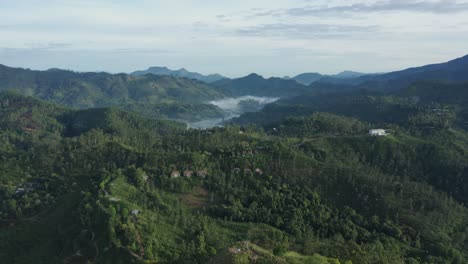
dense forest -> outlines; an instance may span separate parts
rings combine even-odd
[[[234,125],[203,130],[186,129],[185,125],[170,121],[150,119],[115,108],[75,110],[11,92],[0,94],[0,176],[0,258],[7,263],[341,263],[466,263],[468,259],[468,181],[468,132],[459,125],[459,110],[450,99],[435,103],[429,98],[413,99],[418,89],[412,88],[407,96],[360,94],[343,103],[343,110],[353,104],[353,111],[321,109],[305,111],[300,115],[270,122],[264,126]],[[390,134],[384,137],[368,136],[368,129],[384,126]]]
[[[306,85],[292,79],[274,78],[267,79],[255,74],[236,79],[222,79],[210,84],[187,78],[176,77],[174,72],[138,75],[98,73],[80,73],[55,69],[38,71],[0,66],[0,256],[1,263],[185,263],[410,264],[468,264],[468,85],[465,73],[468,68],[468,56],[447,63],[430,65],[386,74],[325,76]],[[234,108],[241,115],[219,126],[206,129],[192,129],[182,122],[225,118],[225,112],[209,100],[242,98]],[[252,96],[268,96],[271,103],[264,106]],[[384,129],[385,133],[378,136],[369,135],[372,129]]]
[[[15,91],[23,94],[37,97],[55,103],[71,107],[84,109],[89,108],[117,106],[123,109],[136,112],[148,117],[154,118],[177,119],[189,121],[196,121],[206,117],[223,117],[222,113],[219,107],[205,103],[209,100],[223,98],[224,94],[202,82],[192,79],[153,75],[135,76],[124,74],[112,74],[101,72],[80,73],[66,70],[52,69],[45,71],[37,71],[26,69],[12,68],[0,64],[0,91]]]

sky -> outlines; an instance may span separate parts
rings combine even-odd
[[[205,74],[218,73],[231,77],[240,77],[253,72],[266,76],[292,76],[305,72],[316,72],[332,74],[345,70],[365,72],[386,72],[416,66],[446,61],[468,54],[468,0],[326,0],[173,0],[169,1],[131,0],[0,0],[0,63],[8,66],[44,70],[50,68],[59,68],[83,71],[129,72],[146,69],[151,66],[166,66],[173,69],[183,68]]]

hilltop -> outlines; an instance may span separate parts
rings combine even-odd
[[[149,117],[158,118],[184,119],[189,121],[198,120],[206,115],[210,116],[222,117],[222,110],[205,102],[210,100],[224,97],[224,95],[206,84],[195,80],[168,76],[147,75],[143,76],[133,76],[122,74],[94,73],[80,73],[57,69],[46,71],[35,71],[26,69],[14,68],[0,65],[0,91],[14,91],[22,94],[34,96],[55,103],[74,108],[89,108],[117,106],[127,110],[135,111],[144,114]],[[154,111],[146,111],[147,108],[157,109]]]
[[[131,75],[140,76],[148,74],[161,75],[169,76],[182,77],[190,79],[195,79],[207,83],[211,83],[227,78],[219,74],[202,75],[202,74],[195,72],[191,72],[183,68],[176,70],[172,70],[166,67],[158,67],[154,66],[156,67],[151,67],[146,70],[132,72]]]

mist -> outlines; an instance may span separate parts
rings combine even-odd
[[[245,111],[241,104],[243,102],[253,102],[257,103],[258,107],[257,111],[261,110],[265,105],[274,102],[280,98],[266,97],[261,97],[253,96],[247,95],[249,96],[244,96],[236,98],[225,98],[218,100],[210,101],[209,103],[217,106],[227,112],[230,113],[239,115],[249,111]]]
[[[189,128],[198,128],[202,129],[209,128],[217,126],[221,126],[224,122],[241,115],[247,112],[252,112],[259,111],[267,104],[272,103],[280,99],[276,97],[264,97],[252,96],[248,95],[235,98],[229,97],[217,100],[207,102],[220,108],[224,111],[224,117],[222,118],[207,119],[192,123],[188,123]]]

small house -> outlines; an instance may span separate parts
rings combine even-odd
[[[180,177],[180,172],[178,171],[172,171],[171,174],[171,178],[176,178]]]
[[[188,178],[191,177],[193,175],[193,171],[189,170],[185,170],[183,174],[185,178],[186,177]]]
[[[386,130],[382,129],[373,129],[369,130],[369,135],[374,136],[386,136],[387,134]]]
[[[205,170],[198,170],[197,172],[197,176],[203,178],[205,178],[207,174],[207,171]]]
[[[263,175],[263,171],[261,169],[257,168],[255,170],[256,174],[261,175]]]
[[[239,168],[234,168],[233,171],[234,173],[239,174],[241,171],[241,169]]]

